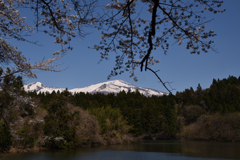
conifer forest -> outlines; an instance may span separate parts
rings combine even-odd
[[[123,91],[117,94],[110,94],[106,95],[98,93],[97,94],[81,93],[71,94],[67,89],[62,92],[42,93],[31,92],[27,93],[23,90],[22,78],[13,76],[4,77],[4,86],[0,93],[1,104],[0,139],[0,146],[1,152],[5,152],[15,148],[19,149],[32,148],[58,149],[65,148],[91,147],[102,145],[128,143],[142,139],[165,140],[174,139],[185,140],[208,141],[226,141],[235,142],[240,141],[240,77],[238,78],[231,76],[225,79],[220,80],[213,79],[211,86],[206,89],[202,89],[200,83],[195,90],[191,87],[182,92],[178,92],[174,95],[170,95],[145,97],[138,92],[127,92]]]

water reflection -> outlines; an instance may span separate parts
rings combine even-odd
[[[240,143],[230,143],[208,142],[194,142],[172,141],[143,141],[139,143],[120,145],[104,146],[97,148],[90,148],[71,150],[63,150],[32,153],[24,153],[18,154],[6,155],[0,158],[0,160],[49,160],[144,160],[148,159],[155,160],[161,159],[162,160],[190,160],[194,159],[201,160],[209,160],[232,159],[240,159]]]
[[[214,158],[219,158],[236,159],[240,159],[240,143],[215,142],[196,142],[176,141],[144,141],[142,142],[133,144],[123,145],[115,145],[106,147],[106,149],[119,150],[137,151],[148,152],[154,152],[173,153],[178,153],[183,156],[197,157]]]

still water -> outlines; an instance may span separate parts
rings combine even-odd
[[[236,159],[240,159],[240,143],[233,143],[211,142],[196,142],[174,141],[141,141],[143,142],[131,144],[121,145],[104,146],[96,148],[90,148],[71,150],[46,151],[42,152],[28,153],[23,153],[0,156],[0,160],[217,160]]]

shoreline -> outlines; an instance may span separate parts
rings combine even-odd
[[[11,154],[24,153],[33,152],[37,152],[47,150],[52,150],[50,148],[40,147],[26,148],[17,148],[11,147],[9,151],[5,153],[1,153],[4,155],[5,154]]]
[[[240,141],[217,141],[211,140],[207,141],[201,140],[192,140],[174,139],[156,139],[156,137],[151,138],[147,138],[152,136],[151,135],[146,134],[136,137],[132,137],[134,138],[130,140],[132,141],[126,141],[122,143],[107,143],[100,145],[94,146],[90,146],[71,148],[67,148],[71,150],[72,149],[90,148],[100,147],[102,146],[119,145],[133,143],[140,142],[146,140],[160,141],[162,140],[171,141],[171,140],[195,142],[220,142],[233,143],[237,143]],[[43,147],[34,146],[33,148],[17,148],[11,147],[8,152],[0,153],[0,159],[2,155],[16,154],[21,153],[38,152],[43,151],[60,150],[65,150],[63,149],[55,149]]]

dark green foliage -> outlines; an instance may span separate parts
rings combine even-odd
[[[116,131],[120,134],[125,133],[128,131],[128,127],[125,120],[124,120],[120,109],[118,108],[112,108],[111,106],[108,106],[104,107],[90,108],[89,113],[96,116],[98,118],[98,122],[100,126],[101,132],[101,134],[108,134],[111,132],[116,132]]]
[[[213,113],[220,112],[224,113],[233,112],[239,112],[240,110],[240,88],[240,83],[239,79],[236,78],[230,75],[228,79],[218,80],[219,81],[214,80],[213,83],[208,91],[204,92],[204,99],[206,102],[207,107],[208,105],[208,110]]]
[[[201,92],[202,91],[202,87],[201,87],[200,83],[198,83],[197,90],[197,92]]]
[[[21,130],[16,133],[23,139],[20,141],[20,145],[25,148],[32,148],[34,146],[34,142],[35,140],[33,134],[30,133],[30,127],[29,125],[25,125]]]
[[[185,122],[187,125],[192,123],[196,121],[198,118],[199,117],[204,113],[204,111],[202,107],[197,105],[188,105],[190,106],[185,106],[182,112],[183,117],[185,118]]]
[[[177,102],[182,107],[189,105],[197,105],[201,107],[205,111],[211,113],[215,113],[219,112],[224,113],[235,112],[239,112],[240,110],[240,80],[235,77],[231,76],[230,75],[227,79],[219,80],[220,79],[216,80],[214,78],[212,84],[209,89],[203,90],[202,90],[200,85],[198,85],[196,92],[186,89],[184,92],[176,94]]]
[[[123,117],[128,123],[130,127],[130,133],[134,136],[138,136],[144,134],[155,134],[160,132],[164,132],[167,137],[174,137],[178,129],[176,129],[177,113],[176,115],[174,109],[171,109],[171,113],[174,112],[171,116],[171,122],[167,115],[165,115],[167,108],[163,106],[167,105],[172,108],[175,104],[175,96],[171,96],[155,97],[157,96],[150,97],[146,97],[142,95],[138,92],[127,92],[123,91],[116,95],[112,94],[106,95],[98,93],[93,95],[89,94],[79,93],[74,95],[73,99],[74,105],[79,105],[79,106],[89,110],[91,114],[95,115],[99,118],[99,122],[101,125],[102,132],[104,132],[106,117],[104,117],[105,113],[105,107],[103,106],[111,106],[112,109],[119,110]],[[166,127],[171,127],[174,129],[167,130]]]
[[[44,121],[39,128],[39,123],[31,124],[26,120],[24,124],[17,133],[20,138],[19,142],[13,142],[23,147],[34,147],[38,139],[43,136],[43,131],[48,140],[45,147],[54,148],[74,148],[78,146],[77,142],[82,141],[87,145],[88,142],[81,139],[76,133],[81,133],[79,126],[80,120],[80,115],[79,111],[75,111],[67,105],[72,104],[89,111],[96,124],[96,116],[100,127],[101,136],[110,138],[121,139],[123,135],[129,133],[134,136],[146,135],[150,138],[165,139],[173,139],[180,138],[192,140],[206,140],[229,141],[240,141],[239,133],[240,91],[240,78],[230,76],[226,79],[220,80],[214,80],[209,89],[202,89],[199,83],[195,92],[192,87],[182,92],[175,95],[165,95],[161,97],[154,96],[150,97],[146,97],[137,92],[123,91],[116,95],[112,94],[105,95],[100,93],[95,94],[83,93],[79,93],[72,95],[67,89],[61,93],[60,92],[44,93],[37,94],[36,92],[28,93],[29,96],[40,101],[40,105],[48,111],[48,115],[44,114]],[[23,97],[27,95],[22,88],[22,78],[10,75],[1,80],[3,89],[0,93],[0,152],[8,151],[12,143],[12,138],[9,127],[12,122],[16,122],[19,115],[25,119],[34,118],[34,111],[30,103],[27,104],[18,102],[17,97]],[[91,139],[92,144],[95,138],[86,137],[98,133],[98,124],[94,132],[88,135],[84,135],[86,139]],[[15,102],[18,107],[15,107]]]
[[[0,97],[0,119],[3,119],[8,126],[7,120],[8,118],[11,119],[10,115],[8,114],[10,109],[10,105],[11,105],[14,99],[14,95],[21,95],[25,94],[24,90],[23,89],[22,77],[18,76],[19,77],[15,77],[14,75],[9,74],[3,77],[3,78],[1,77],[3,72],[2,68],[0,66],[0,82],[1,86]],[[11,70],[7,69],[7,73],[10,73],[10,71]]]
[[[60,94],[66,97],[70,97],[71,95],[71,94],[68,90],[68,88],[67,88]],[[55,95],[57,93],[53,92],[52,95]]]
[[[21,117],[29,116],[33,115],[34,111],[32,105],[28,104],[22,104],[24,105],[20,106],[20,110],[23,111],[21,113]]]
[[[12,136],[10,132],[9,127],[2,121],[0,121],[0,152],[7,152],[9,149],[12,143]]]
[[[6,122],[7,116],[10,118],[11,118],[10,115],[5,114],[8,112],[9,108],[10,105],[13,100],[13,97],[11,96],[7,93],[3,91],[0,91],[0,119],[3,119],[7,125],[7,120]]]
[[[11,72],[9,68],[7,68],[7,74],[1,79],[0,77],[1,89],[2,87],[3,91],[6,91],[15,93],[19,93],[23,94],[24,93],[23,86],[22,78],[21,76],[17,76],[17,77],[12,74],[10,74]],[[2,68],[0,68],[0,76],[1,78],[2,72]]]
[[[210,88],[208,89],[203,89],[199,83],[195,92],[192,87],[191,87],[183,92],[175,95],[167,95],[160,97],[155,96],[149,97],[145,97],[138,92],[127,92],[123,91],[116,95],[112,94],[105,95],[100,93],[95,94],[83,93],[78,93],[71,95],[66,89],[63,93],[57,92],[53,92],[52,94],[44,93],[38,95],[34,94],[32,95],[39,97],[48,110],[49,115],[45,117],[45,121],[46,125],[45,130],[45,134],[55,137],[60,136],[67,140],[68,143],[74,144],[74,138],[68,138],[70,137],[74,137],[75,125],[70,125],[72,122],[73,113],[68,112],[65,102],[71,103],[76,106],[81,107],[97,117],[101,128],[101,133],[104,134],[109,133],[109,125],[112,130],[117,130],[116,120],[120,118],[130,126],[129,133],[135,136],[139,136],[145,134],[149,135],[160,134],[160,138],[169,139],[178,138],[184,126],[191,125],[198,122],[199,119],[204,115],[209,115],[217,113],[226,114],[230,112],[240,112],[240,78],[229,76],[229,78],[221,80],[214,80]]]
[[[167,132],[167,138],[172,139],[172,138],[176,138],[176,135],[178,131],[177,128],[178,130],[177,125],[177,116],[175,112],[173,107],[171,106],[166,106],[165,109],[166,107],[164,115],[165,116],[163,126],[163,130],[166,134]]]
[[[58,137],[63,137],[66,142],[66,144],[64,144],[64,147],[69,148],[74,148],[75,146],[76,136],[75,134],[76,130],[76,126],[79,125],[79,112],[75,111],[76,112],[71,113],[68,109],[65,102],[60,98],[62,97],[58,97],[50,103],[47,108],[47,109],[49,113],[46,117],[44,117],[45,122],[44,127],[44,134],[53,138]],[[60,146],[56,146],[55,142],[53,145],[48,147],[55,148],[62,148],[62,142]]]

